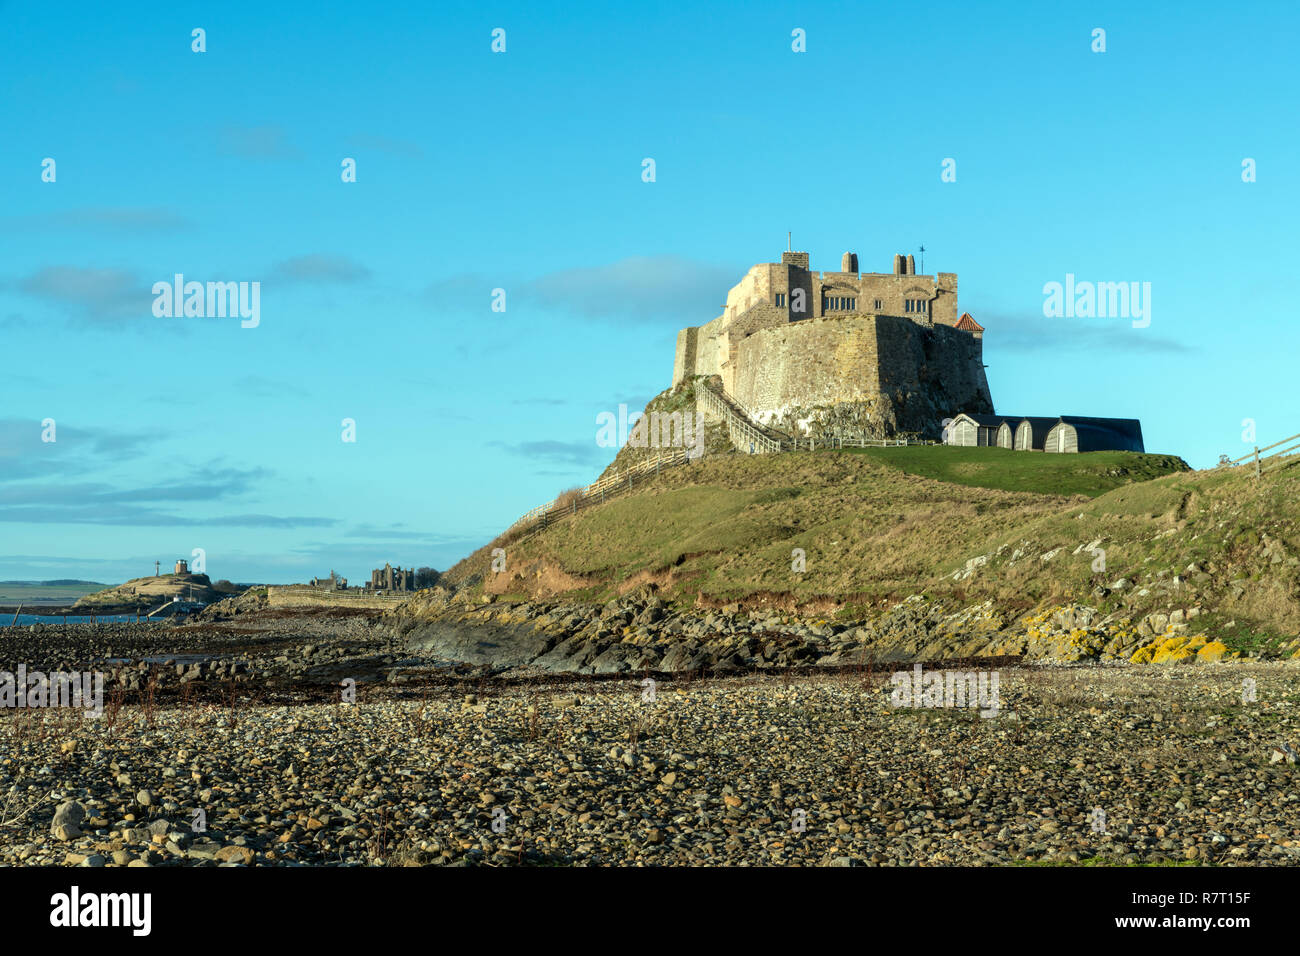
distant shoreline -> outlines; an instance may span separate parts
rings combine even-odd
[[[134,606],[83,608],[74,609],[74,604],[59,605],[41,604],[0,605],[0,616],[18,614],[40,616],[58,616],[99,617],[133,615],[139,610]]]

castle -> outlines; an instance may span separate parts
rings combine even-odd
[[[889,437],[906,432],[939,439],[942,420],[963,413],[993,413],[993,404],[983,365],[981,326],[957,308],[957,274],[917,275],[913,255],[895,255],[892,273],[859,273],[856,253],[845,252],[838,272],[811,272],[808,252],[786,251],[779,263],[756,264],[728,294],[722,315],[703,325],[678,331],[673,380],[675,386],[696,376],[720,376],[722,388],[758,422],[793,433],[818,432]]]

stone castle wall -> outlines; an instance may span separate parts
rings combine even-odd
[[[883,437],[906,431],[938,439],[941,419],[961,413],[992,413],[993,406],[983,368],[981,341],[967,332],[944,326],[925,327],[902,317],[853,315],[810,320],[758,331],[738,342],[732,385],[727,389],[765,423],[779,424],[788,429],[841,405],[858,405],[855,420],[867,433]]]
[[[333,591],[307,586],[271,586],[267,588],[268,607],[304,607],[308,606],[323,607],[390,608],[412,597],[413,592],[378,594],[357,588],[351,588],[345,591]]]

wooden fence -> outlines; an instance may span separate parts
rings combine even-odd
[[[889,439],[874,439],[862,437],[852,437],[848,438],[838,437],[824,438],[819,440],[811,437],[797,438],[782,440],[782,450],[789,451],[804,449],[815,450],[819,447],[826,448],[838,448],[855,447],[859,448],[878,447],[900,447],[912,445],[933,445],[937,442],[909,438]]]
[[[1277,469],[1292,462],[1286,460],[1287,456],[1300,455],[1300,433],[1263,448],[1256,446],[1253,451],[1235,459],[1220,463],[1219,467],[1232,466],[1251,461],[1254,466],[1254,476],[1258,478],[1266,472]]]

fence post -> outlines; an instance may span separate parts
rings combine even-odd
[[[1255,476],[1256,478],[1260,477],[1261,471],[1260,466],[1259,447],[1255,445],[1254,452]]]

